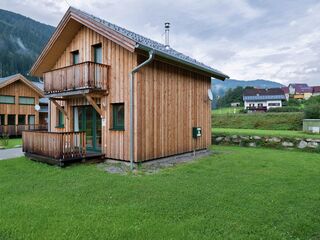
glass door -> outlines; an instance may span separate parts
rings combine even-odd
[[[74,110],[74,130],[77,131],[85,131],[86,133],[86,146],[87,150],[94,151],[101,151],[101,118],[100,116],[92,106],[85,106],[81,107],[75,107]]]

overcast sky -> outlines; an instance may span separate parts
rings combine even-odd
[[[268,79],[286,84],[290,82],[305,82],[311,85],[320,84],[320,0],[314,0],[177,0],[161,0],[157,1],[139,0],[88,0],[84,1],[76,0],[0,0],[0,8],[20,13],[41,22],[56,26],[68,7],[66,1],[71,5],[93,14],[106,20],[161,42],[164,42],[164,22],[171,22],[170,43],[171,47],[224,72],[233,78],[246,80],[257,79]]]

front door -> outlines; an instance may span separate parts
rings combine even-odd
[[[85,131],[86,133],[86,146],[87,150],[92,151],[101,151],[101,118],[100,116],[95,109],[91,106],[83,106],[79,107],[75,107],[74,110],[74,131]]]

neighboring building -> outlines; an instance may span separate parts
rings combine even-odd
[[[48,113],[44,111],[37,111],[35,108],[36,105],[41,105],[44,109],[46,104],[42,104],[43,92],[38,86],[32,82],[28,80],[20,74],[9,76],[4,78],[0,78],[0,135],[4,134],[8,134],[11,136],[16,136],[21,135],[22,130],[35,129],[46,129],[47,127],[46,120]]]
[[[232,107],[240,107],[241,103],[239,102],[234,102],[229,105]]]
[[[211,77],[224,80],[229,76],[178,52],[171,48],[71,7],[58,25],[55,32],[30,71],[32,75],[44,78],[44,91],[49,100],[49,133],[29,132],[24,133],[24,152],[33,159],[45,159],[62,164],[67,161],[88,158],[94,154],[111,159],[138,162],[206,149],[211,145],[211,103],[208,97],[208,91],[211,87]]]
[[[283,91],[285,95],[287,101],[288,101],[290,96],[289,91],[289,87],[281,87],[281,88]]]
[[[244,109],[246,109],[250,111],[266,111],[271,108],[275,108],[282,107],[282,101],[286,100],[285,94],[283,90],[281,88],[259,89],[255,89],[257,88],[251,89],[248,88],[244,90],[243,98],[244,104]]]
[[[316,86],[312,87],[313,89],[313,96],[319,96],[320,94],[320,86]]]
[[[303,99],[307,100],[308,99],[312,96],[313,92],[313,88],[308,86],[308,84],[303,84],[300,83],[296,84],[289,84],[289,93],[292,98],[297,99]]]

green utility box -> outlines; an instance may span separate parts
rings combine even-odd
[[[200,127],[194,127],[193,126],[192,131],[193,138],[197,138],[202,136],[202,128]]]

